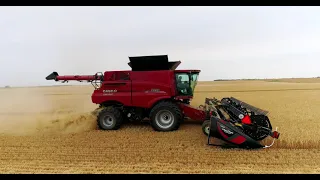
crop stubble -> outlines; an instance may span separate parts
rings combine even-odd
[[[148,124],[125,124],[119,131],[101,131],[96,129],[95,118],[90,112],[97,107],[91,103],[90,97],[92,90],[91,86],[65,87],[16,88],[0,90],[2,99],[0,115],[1,120],[0,131],[0,173],[316,173],[320,172],[319,114],[320,100],[319,95],[320,83],[297,83],[250,81],[243,82],[199,82],[192,105],[196,106],[202,103],[205,97],[218,97],[233,96],[266,110],[270,112],[270,118],[274,127],[278,126],[281,133],[280,138],[272,148],[264,150],[253,151],[222,149],[206,145],[206,138],[201,131],[201,124],[194,122],[185,122],[178,131],[166,133],[154,132]]]

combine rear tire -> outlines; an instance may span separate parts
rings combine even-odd
[[[210,120],[207,120],[203,122],[202,127],[202,131],[204,134],[204,135],[208,136],[209,135],[210,127]]]
[[[165,131],[163,132],[177,130],[180,126],[180,125],[183,120],[182,113],[180,109],[175,103],[169,102],[161,102],[154,107],[153,108],[150,113],[151,125],[154,130],[159,131]]]
[[[109,106],[100,111],[100,112],[97,119],[98,127],[103,130],[115,130],[119,129],[123,121],[123,118],[120,110],[115,107],[111,106]]]

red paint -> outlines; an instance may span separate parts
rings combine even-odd
[[[176,96],[175,99],[179,100],[190,99],[190,100],[194,97],[192,96]],[[174,94],[176,93],[174,90]],[[175,90],[177,89],[173,89]]]
[[[230,140],[231,142],[238,145],[243,143],[243,141],[244,143],[246,139],[242,136],[238,136],[234,138],[235,139]]]
[[[241,143],[245,142],[246,139],[242,136],[238,135],[240,136],[238,136],[231,140],[229,141],[235,144],[243,144]],[[217,127],[219,132],[222,136],[224,138],[227,140],[229,137],[226,135],[225,134],[222,130],[220,126],[218,125]]]
[[[158,102],[164,100],[189,100],[193,98],[193,96],[186,96],[179,94],[177,90],[176,73],[200,73],[200,70],[175,70],[180,63],[176,63],[173,68],[169,70],[139,71],[126,70],[120,71],[104,71],[103,76],[93,75],[81,75],[60,76],[55,71],[54,74],[56,75],[55,80],[60,81],[58,80],[66,81],[70,80],[83,81],[101,80],[101,88],[95,89],[91,96],[92,102],[96,104],[113,103],[117,103],[129,107],[136,107],[150,109]],[[179,106],[188,118],[204,121],[206,117],[205,111],[194,108],[186,104]]]
[[[150,108],[157,102],[161,100],[168,99],[175,97],[175,99],[192,99],[192,96],[178,96],[176,91],[175,72],[177,71],[167,70],[162,71],[110,71],[104,73],[105,81],[103,81],[103,86],[99,89],[94,91],[92,95],[92,102],[98,104],[108,101],[116,101],[126,106],[132,106],[146,108]],[[104,90],[113,90],[115,89],[118,91],[112,95],[103,95]],[[119,80],[122,74],[128,74],[128,80]],[[179,72],[191,72],[188,70],[179,70]],[[153,92],[152,89],[159,89],[159,92]]]
[[[220,120],[222,121],[218,121],[224,124],[228,123],[227,122],[223,120]]]
[[[92,102],[98,104],[108,101],[116,101],[126,106],[132,106],[146,108],[150,108],[157,102],[164,99],[169,99],[176,95],[175,86],[175,80],[174,71],[168,70],[163,71],[109,71],[104,73],[105,81],[102,82],[103,86],[99,89],[95,90],[92,96]],[[117,90],[117,92],[106,95],[103,90]],[[121,80],[119,78],[127,76],[129,78],[126,80]],[[157,92],[153,92],[152,89],[158,89],[161,90]]]
[[[272,137],[278,139],[280,134],[281,133],[279,133],[276,131],[275,130],[272,134]]]
[[[242,120],[242,123],[245,124],[251,124],[251,120],[249,116],[247,115],[246,114]]]
[[[84,81],[89,81],[99,79],[101,78],[94,75],[67,75],[65,76],[58,76],[57,75],[56,80],[66,80],[71,81],[69,80]]]
[[[197,120],[202,121],[206,120],[206,115],[205,111],[195,108],[187,104],[180,103],[180,106],[182,110],[184,115],[194,120]]]
[[[227,139],[230,138],[226,135],[224,133],[221,128],[219,124],[217,126],[219,132],[223,137],[223,138]]]
[[[108,101],[112,101],[120,103],[126,106],[132,106],[146,108],[150,108],[157,102],[161,100],[173,98],[178,99],[192,99],[192,96],[181,96],[177,95],[176,87],[175,74],[177,72],[200,72],[200,70],[174,70],[152,71],[132,71],[129,70],[125,71],[108,71],[104,72],[104,81],[102,81],[102,87],[99,89],[95,89],[91,97],[93,103],[97,104],[101,104]],[[99,80],[101,76],[93,75],[70,75],[66,76],[57,76],[55,80],[67,80],[86,81]],[[118,90],[114,93],[105,93],[104,94],[105,90]],[[150,91],[153,89],[160,89],[160,92],[156,92]],[[203,119],[201,112],[201,116],[196,119]]]

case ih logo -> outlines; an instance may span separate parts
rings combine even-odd
[[[117,90],[103,90],[103,93],[113,93],[117,92]]]

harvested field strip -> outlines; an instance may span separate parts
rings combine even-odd
[[[205,146],[204,141],[205,137],[199,139],[198,135],[194,138],[190,138],[191,134],[184,136],[180,136],[181,140],[173,140],[178,134],[172,133],[162,138],[162,133],[158,133],[146,132],[146,136],[154,134],[154,141],[148,140],[141,135],[141,137],[136,138],[131,135],[135,132],[128,129],[120,131],[123,136],[116,133],[106,133],[103,131],[94,131],[80,134],[70,135],[32,137],[32,136],[10,138],[1,136],[0,140],[4,142],[0,149],[0,172],[5,173],[32,173],[36,172],[41,173],[303,173],[307,172],[312,173],[319,173],[320,169],[316,167],[320,160],[320,150],[276,149],[259,150],[251,151],[230,149],[226,150],[218,148]],[[303,153],[303,158],[296,158],[302,155]]]

